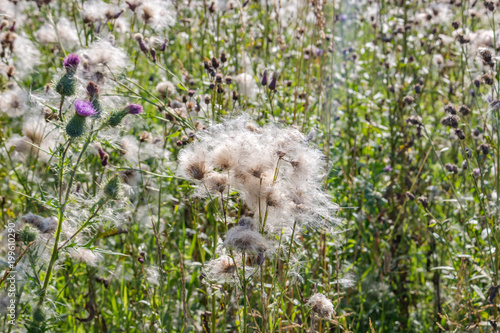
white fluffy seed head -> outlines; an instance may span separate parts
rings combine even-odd
[[[53,217],[49,217],[45,218],[31,213],[29,213],[19,218],[24,222],[30,224],[35,227],[42,233],[52,233],[56,230],[57,224],[57,218]]]
[[[237,274],[236,270],[241,268],[242,262],[242,258],[239,254],[235,253],[231,256],[224,254],[219,257],[206,262],[203,269],[203,273],[206,279],[211,282],[217,282],[224,283],[222,282],[234,283],[238,282]],[[254,271],[254,268],[249,266],[245,266],[245,274],[248,278]]]
[[[179,172],[181,176],[194,180],[199,181],[203,180],[210,172],[210,164],[207,158],[207,154],[206,150],[201,147],[195,146],[191,146],[186,149],[182,150],[179,154],[178,160],[179,162]]]
[[[223,244],[228,248],[237,251],[241,253],[245,253],[255,255],[266,251],[268,247],[266,239],[259,233],[250,229],[245,226],[236,226],[229,230],[226,236],[226,240]]]
[[[326,318],[331,318],[335,311],[334,312],[334,307],[331,301],[325,296],[321,293],[315,293],[310,299],[308,303],[311,307],[313,312],[316,313],[319,317]]]
[[[227,184],[224,190],[237,190],[244,203],[250,210],[263,217],[267,211],[266,232],[277,233],[283,232],[287,235],[291,235],[291,231],[295,223],[305,227],[330,229],[339,225],[339,220],[335,218],[337,207],[332,201],[331,197],[323,188],[323,180],[325,172],[324,158],[321,152],[309,144],[309,140],[295,128],[281,128],[272,124],[262,127],[257,126],[244,115],[213,126],[204,131],[199,131],[196,136],[198,140],[193,142],[179,153],[179,164],[178,173],[182,176],[200,182],[203,178],[204,186],[210,184],[209,192],[213,192],[214,182],[218,178],[217,174],[228,175]],[[206,176],[212,176],[216,178],[205,181]],[[200,187],[197,195],[204,189]]]
[[[80,247],[77,247],[69,249],[69,254],[72,258],[76,260],[84,263],[90,266],[95,266],[99,260],[100,259],[100,255],[94,253],[93,251],[86,248]]]

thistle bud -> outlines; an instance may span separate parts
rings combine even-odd
[[[15,68],[14,66],[9,66],[6,73],[8,78],[12,78],[16,73]]]
[[[232,98],[234,101],[238,101],[239,100],[239,96],[237,92],[235,91],[233,91]]]
[[[227,59],[225,52],[222,52],[220,57],[220,61],[223,63],[224,63],[228,60]]]
[[[477,147],[477,150],[482,151],[480,152],[484,155],[489,155],[490,149],[491,149],[491,145],[487,143],[483,143]]]
[[[410,105],[414,103],[414,97],[408,95],[403,98],[403,100],[402,100],[405,105]]]
[[[441,124],[447,126],[455,128],[457,128],[459,124],[459,117],[454,115],[450,115],[441,119]]]
[[[165,38],[163,43],[162,43],[160,47],[160,51],[163,52],[166,50],[166,46],[168,45],[169,41],[167,38]]]
[[[109,156],[102,148],[98,148],[98,153],[101,160],[102,167],[103,166],[107,166],[109,162]]]
[[[415,200],[415,196],[411,193],[410,192],[406,192],[406,197],[410,200],[412,201]]]
[[[147,56],[149,52],[149,48],[148,46],[142,38],[140,38],[139,40],[138,38],[138,43],[140,48],[143,53]]]
[[[207,60],[204,61],[204,66],[205,70],[209,71],[211,68],[211,63]]]
[[[273,91],[276,90],[278,75],[278,73],[276,72],[274,72],[272,78],[272,79],[269,85],[269,89]]]
[[[37,234],[35,229],[28,226],[26,227],[20,231],[19,236],[22,242],[29,243],[35,240],[36,240],[36,238]]]
[[[267,86],[268,82],[268,74],[266,69],[263,74],[263,79],[262,77],[261,83],[263,86]]]
[[[97,84],[91,81],[87,84],[87,85],[86,89],[88,97],[92,104],[92,105],[97,112],[95,116],[99,117],[103,109],[99,99],[100,94],[100,90]]]
[[[115,175],[106,182],[104,186],[103,191],[104,195],[109,199],[115,200],[119,198],[121,189],[121,183],[119,175]]]
[[[100,90],[98,86],[95,82],[90,81],[87,85],[86,89],[89,99],[91,99],[98,98],[100,94]]]
[[[456,128],[455,133],[460,140],[464,140],[465,138],[465,134],[462,129],[457,129]]]
[[[141,105],[137,104],[130,104],[122,110],[120,111],[116,111],[112,113],[108,122],[108,123],[111,127],[115,127],[119,125],[122,121],[126,115],[131,114],[131,115],[135,115],[143,113],[143,109]]]
[[[225,77],[225,80],[226,84],[231,84],[232,82],[232,77],[228,75]]]
[[[475,178],[478,178],[480,175],[481,174],[480,169],[477,168],[473,170],[473,174]]]
[[[157,60],[157,55],[155,49],[152,48],[150,52],[151,54],[152,60],[155,64]]]
[[[206,94],[208,95],[205,95],[204,100],[205,104],[208,104],[206,105],[210,104],[211,100],[211,99],[210,95]]]
[[[414,88],[415,93],[420,94],[422,90],[422,86],[420,84],[416,84]]]
[[[115,14],[114,14],[112,18],[115,19],[117,19],[123,14],[124,10],[120,10],[120,11]]]
[[[457,20],[452,22],[452,27],[456,30],[462,26],[462,22]]]
[[[218,58],[213,57],[211,61],[212,65],[213,68],[216,69],[219,67],[219,63],[217,59]]]
[[[495,3],[494,5],[493,1],[485,1],[484,4],[487,9],[491,12],[493,12],[495,9]]]
[[[46,316],[45,312],[41,308],[37,306],[33,312],[33,321],[36,323],[42,323],[46,321]]]
[[[188,91],[188,93],[189,97],[193,97],[195,93],[195,91],[191,89],[191,90]]]
[[[471,150],[467,147],[465,147],[465,152],[468,158],[472,158],[472,154]]]
[[[75,108],[76,112],[66,125],[66,134],[73,138],[81,137],[84,133],[86,128],[86,118],[95,115],[97,112],[93,106],[90,102],[86,101],[77,100],[75,103]]]
[[[140,142],[148,142],[152,141],[153,137],[151,133],[150,132],[142,131],[139,137]]]
[[[429,200],[428,198],[424,196],[420,196],[418,199],[418,202],[425,208],[427,208],[429,204]]]
[[[221,83],[222,81],[222,75],[221,73],[217,73],[216,76],[216,82]]]
[[[62,96],[71,96],[75,94],[76,86],[76,79],[74,78],[74,74],[73,72],[69,72],[62,76],[61,78],[58,82],[56,86],[56,91]]]
[[[265,262],[265,253],[266,252],[263,251],[259,252],[256,260],[256,264],[260,266]]]
[[[493,85],[494,82],[492,76],[489,74],[485,74],[481,77],[483,81],[483,82],[490,86]]]
[[[462,105],[459,110],[459,111],[462,115],[463,116],[468,116],[466,115],[470,114],[471,110],[466,105]]]

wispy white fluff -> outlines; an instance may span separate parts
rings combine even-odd
[[[223,254],[219,257],[206,262],[203,268],[203,273],[206,279],[212,282],[226,282],[233,283],[238,281],[237,274],[236,270],[242,268],[242,260],[241,256],[235,253],[232,257],[226,254]],[[245,276],[250,276],[254,272],[255,268],[247,266],[245,266]]]
[[[155,30],[160,30],[167,27],[174,25],[176,21],[176,15],[173,6],[171,2],[167,0],[143,0],[137,10],[138,16],[141,20]]]
[[[41,217],[41,216],[30,213],[29,213],[19,218],[26,223],[30,224],[35,227],[42,233],[51,233],[55,231],[57,226],[57,218],[53,217]]]
[[[322,153],[307,142],[307,138],[296,129],[290,127],[282,128],[272,125],[261,127],[255,125],[245,116],[223,122],[197,134],[197,140],[179,153],[179,175],[191,179],[197,183],[200,195],[206,194],[206,189],[213,190],[212,181],[213,175],[229,175],[228,186],[238,191],[245,204],[255,213],[255,217],[268,232],[275,233],[285,230],[286,235],[291,233],[295,222],[300,226],[329,229],[337,226],[340,222],[335,216],[337,208],[331,197],[323,188],[325,167]],[[267,220],[263,220],[267,211]]]
[[[312,296],[311,297],[308,303],[311,307],[313,312],[317,314],[319,317],[326,318],[331,318],[335,311],[334,312],[334,307],[331,301],[326,296],[321,293],[317,293]]]
[[[46,122],[43,116],[35,114],[26,118],[23,124],[22,135],[24,136],[14,135],[8,140],[7,147],[15,147],[12,153],[15,160],[23,160],[31,154],[31,157],[38,159],[42,162],[46,163],[51,157],[51,150],[55,149],[55,148],[62,137],[60,133],[52,123]]]
[[[240,94],[247,97],[252,100],[255,99],[258,91],[258,87],[254,77],[249,74],[245,73],[241,73],[236,76],[236,80]]]
[[[35,34],[38,42],[42,44],[58,44],[59,40],[66,49],[72,49],[78,45],[79,41],[77,32],[75,28],[75,25],[65,18],[58,19],[56,26],[56,30],[51,22],[47,22],[38,29]]]
[[[88,49],[79,52],[82,58],[82,63],[78,68],[78,73],[86,79],[90,79],[101,85],[98,78],[95,77],[99,71],[103,76],[111,70],[116,76],[116,72],[127,66],[127,55],[122,49],[113,45],[109,40],[102,39],[92,44]]]
[[[0,113],[6,113],[9,117],[14,118],[22,116],[28,108],[28,97],[26,93],[22,90],[16,86],[11,89],[7,90],[0,94]]]
[[[14,64],[19,76],[24,77],[32,73],[36,67],[40,64],[40,51],[36,47],[32,41],[22,35],[18,35],[13,44],[13,52],[15,56],[15,60]]]
[[[81,247],[75,247],[69,249],[69,256],[76,260],[84,263],[90,266],[95,266],[102,256],[89,249]]]

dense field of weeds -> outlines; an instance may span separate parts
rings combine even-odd
[[[459,332],[496,332],[499,320],[500,258],[500,88],[497,51],[500,47],[500,1],[473,0],[422,1],[288,0],[230,1],[120,0],[0,0],[0,288],[0,332]]]

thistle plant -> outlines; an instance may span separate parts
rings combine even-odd
[[[499,318],[500,111],[498,2],[492,1],[237,1],[103,0],[81,1],[0,1],[0,254],[0,332],[416,332],[453,331],[496,332]]]

